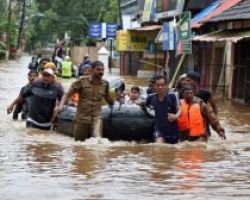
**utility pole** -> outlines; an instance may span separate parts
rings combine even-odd
[[[26,0],[21,0],[22,2],[22,8],[20,22],[18,34],[18,40],[17,47],[19,50],[20,46],[21,40],[24,27],[24,23],[26,14]]]
[[[118,4],[119,14],[119,20],[120,28],[122,31],[123,27],[123,21],[122,17],[121,4],[121,0],[118,0]]]

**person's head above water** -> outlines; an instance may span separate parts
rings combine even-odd
[[[164,76],[159,75],[159,76],[156,77],[155,82],[155,87],[156,93],[161,95],[166,93],[167,89],[166,82],[166,80]]]
[[[201,78],[200,73],[196,72],[189,72],[186,77],[187,77],[186,80],[188,83],[194,86],[199,85],[200,84],[200,80]]]
[[[135,100],[139,98],[140,94],[140,88],[137,86],[133,86],[131,89],[130,95],[130,99],[133,100]]]

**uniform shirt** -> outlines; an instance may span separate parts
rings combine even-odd
[[[77,122],[86,123],[91,123],[94,117],[95,118],[102,118],[101,110],[102,100],[104,98],[107,96],[109,89],[109,85],[107,81],[103,80],[101,80],[100,84],[94,84],[92,78],[92,76],[82,76],[78,81],[74,82],[71,86],[70,91],[77,92],[79,93],[79,102],[77,108],[76,117],[75,117]]]
[[[53,82],[46,86],[42,80],[38,79],[38,80],[34,81],[28,89],[24,91],[21,95],[24,98],[30,97],[29,100],[29,109],[28,118],[32,119],[34,121],[42,124],[43,123],[48,123],[50,122],[53,115],[54,108],[57,100],[61,100],[62,96],[63,96],[64,92],[63,88],[61,84],[57,82]]]
[[[177,124],[177,121],[172,122],[168,121],[167,116],[168,118],[168,113],[176,113],[176,106],[180,104],[179,103],[174,93],[166,93],[164,100],[162,102],[158,100],[158,95],[156,94],[149,95],[147,99],[146,100],[146,106],[150,105],[153,106],[153,107],[155,111],[155,126],[158,131],[165,135],[171,136],[175,136],[179,135]]]

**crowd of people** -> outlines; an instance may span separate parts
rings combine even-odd
[[[108,82],[102,78],[104,73],[104,65],[101,61],[90,62],[89,58],[85,56],[79,68],[80,77],[71,85],[69,90],[65,93],[62,85],[58,81],[56,76],[57,68],[56,63],[52,62],[47,58],[42,58],[39,54],[37,58],[33,58],[29,65],[28,84],[23,87],[15,100],[8,106],[7,111],[9,113],[13,112],[13,120],[18,119],[18,114],[22,112],[21,118],[26,120],[26,128],[37,128],[45,130],[50,130],[53,122],[59,112],[63,110],[64,105],[74,106],[77,107],[73,131],[75,140],[79,140],[83,141],[90,137],[102,137],[102,117],[101,108],[104,98],[112,110],[115,104],[121,105],[123,104],[154,108],[155,114],[154,132],[153,133],[156,143],[167,143],[174,144],[180,141],[206,141],[211,133],[210,126],[215,130],[222,139],[226,139],[225,132],[219,121],[217,116],[218,112],[216,104],[212,95],[209,91],[201,89],[199,85],[200,81],[200,74],[196,72],[181,75],[176,82],[175,88],[171,89],[167,88],[167,83],[164,76],[153,76],[149,81],[149,88],[146,90],[147,96],[143,96],[140,87],[134,85],[127,93],[125,90],[125,85],[114,90],[115,95],[112,96]],[[62,63],[62,71],[71,76],[67,66],[73,65],[67,55]]]

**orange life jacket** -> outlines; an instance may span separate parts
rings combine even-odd
[[[79,101],[79,93],[74,93],[70,98],[72,101],[78,103]]]
[[[202,118],[200,103],[198,102],[191,105],[187,104],[185,100],[183,99],[181,102],[182,113],[180,117],[177,120],[179,131],[189,131],[189,136],[194,137],[202,136],[205,135],[206,131],[205,121],[203,117]]]

